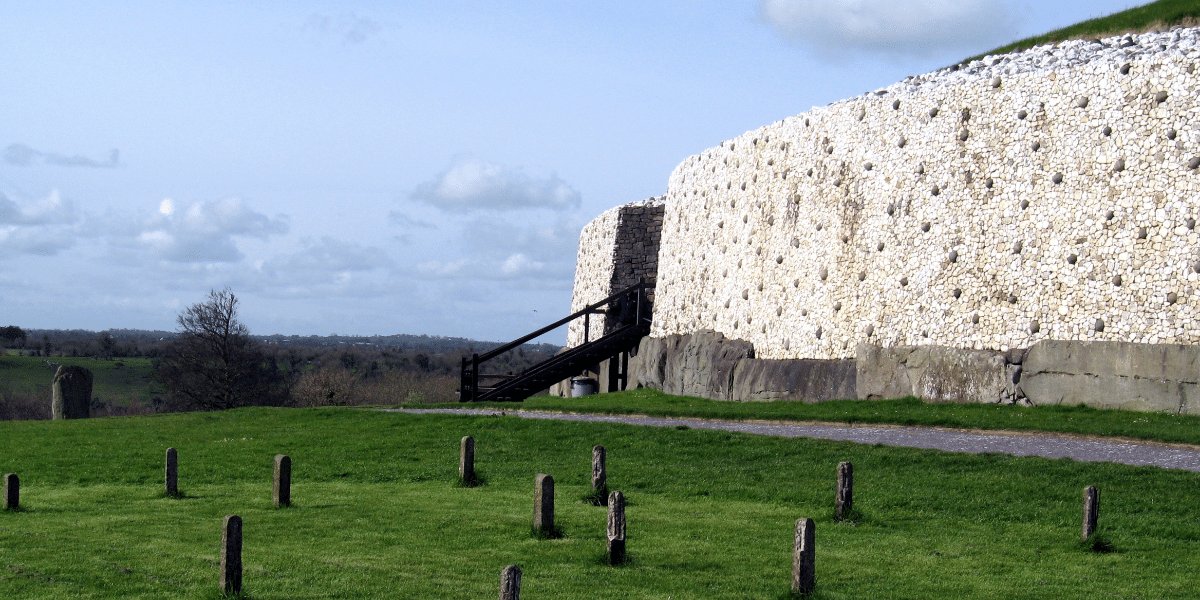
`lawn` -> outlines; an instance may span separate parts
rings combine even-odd
[[[803,516],[816,519],[818,598],[1158,598],[1191,596],[1200,562],[1200,474],[1058,460],[966,455],[715,432],[604,424],[537,422],[507,417],[421,416],[350,409],[245,409],[233,411],[58,422],[0,422],[0,471],[21,474],[23,511],[0,513],[0,594],[11,598],[215,597],[221,516],[236,513],[245,519],[245,586],[251,598],[495,598],[502,567],[521,563],[525,598],[781,598],[788,592],[793,522]],[[610,487],[628,495],[630,564],[615,569],[602,564],[605,510],[580,501],[589,491],[591,446],[607,446]],[[555,475],[562,540],[538,540],[530,536],[533,478],[539,471]],[[1116,551],[1102,554],[1081,549],[1078,540],[1082,489],[1091,483],[1102,489],[1101,527]],[[832,521],[834,473],[842,459],[855,462],[857,519],[849,524]],[[271,457],[278,452],[293,457],[293,508],[271,508]],[[481,488],[460,488],[455,483],[459,437],[475,435]],[[179,448],[181,500],[162,497],[162,456],[166,446]]]
[[[577,398],[560,398],[552,396],[534,396],[521,403],[442,404],[437,406],[453,408],[480,407],[613,414],[622,414],[740,420],[745,419],[912,425],[973,429],[1057,432],[1084,435],[1124,437],[1177,443],[1200,444],[1200,416],[1098,409],[1081,406],[1030,406],[987,404],[931,403],[912,398],[889,400],[849,400],[808,403],[793,401],[749,402],[718,401],[692,397],[671,396],[652,389],[643,389]]]

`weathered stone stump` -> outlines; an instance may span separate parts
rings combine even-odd
[[[462,486],[471,487],[477,485],[478,481],[475,470],[474,462],[475,452],[475,440],[470,436],[465,436],[461,439],[460,448],[459,475],[460,482]]]
[[[554,521],[554,481],[552,476],[547,474],[538,474],[535,479],[533,527],[533,534],[539,537],[556,537],[557,533]]]
[[[508,565],[501,571],[499,600],[519,600],[522,571],[520,567],[516,565]]]
[[[290,490],[292,463],[289,456],[280,454],[275,456],[274,461],[273,496],[274,506],[277,508],[290,506]]]
[[[625,499],[621,491],[613,491],[607,499],[608,510],[607,527],[607,557],[609,565],[619,565],[624,563],[626,559],[626,534]]]
[[[20,486],[18,474],[13,473],[9,473],[4,476],[3,491],[4,504],[3,505],[4,510],[18,510],[20,506]]]
[[[56,420],[86,418],[90,417],[90,406],[92,395],[93,375],[88,369],[77,366],[62,365],[58,367],[53,377],[52,384],[52,418]]]
[[[600,445],[593,446],[592,457],[592,476],[591,480],[592,484],[593,496],[597,500],[600,505],[606,505],[608,498],[606,464],[606,450],[604,446]]]
[[[243,534],[242,519],[236,515],[229,515],[224,518],[221,541],[219,586],[224,595],[231,595],[240,594],[242,590],[242,544]]]
[[[853,465],[849,462],[840,462],[837,468],[837,483],[835,499],[835,512],[834,517],[836,521],[841,521],[848,517],[853,505]]]
[[[1084,489],[1083,496],[1083,507],[1082,530],[1081,540],[1086,541],[1094,535],[1098,525],[1098,521],[1100,498],[1099,490],[1094,486],[1089,486]]]
[[[804,518],[796,521],[793,558],[793,567],[791,589],[792,593],[798,595],[811,595],[815,589],[815,525],[812,519]]]
[[[177,451],[174,447],[166,449],[164,471],[165,493],[166,497],[179,497],[178,484],[178,464]]]

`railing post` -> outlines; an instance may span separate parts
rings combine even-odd
[[[472,380],[471,385],[472,389],[471,400],[474,401],[478,399],[479,393],[479,355],[475,352],[472,356]]]
[[[584,314],[584,344],[588,344],[589,340],[590,316],[590,311]]]

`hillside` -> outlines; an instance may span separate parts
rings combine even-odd
[[[1167,30],[1174,27],[1195,26],[1200,22],[1200,0],[1158,0],[1147,4],[1109,15],[1088,20],[1063,28],[1020,40],[964,60],[965,63],[987,56],[1014,52],[1035,46],[1076,39],[1093,40],[1129,33],[1141,33]]]

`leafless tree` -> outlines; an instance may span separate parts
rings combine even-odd
[[[181,408],[220,409],[251,405],[274,405],[284,401],[283,378],[274,360],[267,356],[250,337],[248,329],[238,318],[238,298],[228,288],[209,292],[207,300],[187,307],[177,318],[180,334],[166,349],[156,368],[157,375],[167,388],[173,404]]]

